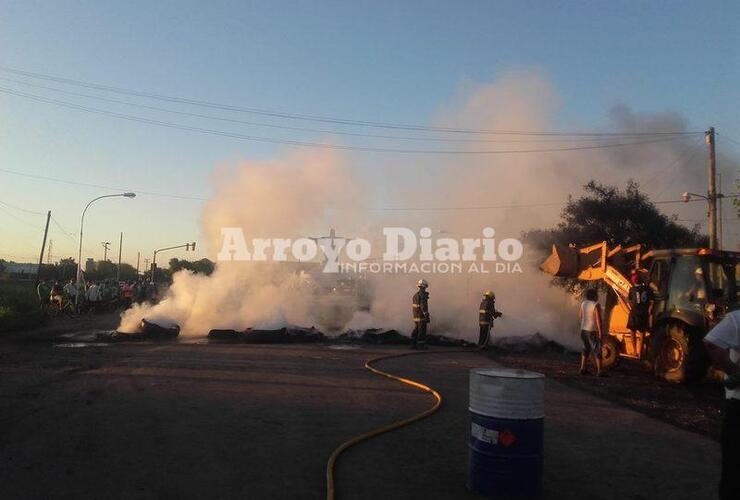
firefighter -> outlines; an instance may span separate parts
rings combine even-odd
[[[412,301],[412,309],[415,326],[412,335],[412,349],[420,348],[421,349],[426,349],[426,345],[427,325],[430,320],[428,305],[428,300],[429,294],[427,291],[428,283],[425,279],[421,279],[417,282],[418,290],[413,296]]]
[[[627,327],[632,333],[633,350],[640,359],[641,357],[645,333],[649,330],[650,306],[653,299],[653,291],[651,287],[647,285],[642,277],[637,270],[633,270],[631,276],[632,286],[629,291],[628,296],[630,307],[630,311],[628,319]]]
[[[487,347],[490,337],[490,332],[493,325],[494,319],[502,316],[501,312],[496,311],[495,306],[495,292],[488,290],[484,292],[482,301],[479,308],[479,323],[480,329],[478,345],[481,349],[485,349]]]

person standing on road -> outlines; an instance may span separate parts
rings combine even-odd
[[[412,335],[412,349],[420,348],[421,349],[426,349],[426,344],[427,326],[430,320],[428,305],[428,300],[429,294],[427,291],[428,283],[425,279],[421,279],[417,282],[418,290],[414,295],[412,299],[412,312],[415,325]]]
[[[722,454],[721,471],[721,477],[719,487],[719,499],[724,500],[735,500],[740,498],[740,311],[734,311],[729,313],[704,337],[704,343],[714,365],[725,372],[726,376],[724,384],[726,401],[721,431],[721,450]]]
[[[51,301],[51,287],[48,282],[44,281],[40,281],[37,286],[37,293],[39,301],[41,307],[45,307],[49,305]]]
[[[488,289],[483,295],[483,299],[479,307],[479,324],[480,328],[478,345],[480,349],[485,349],[489,343],[491,330],[494,322],[494,319],[502,316],[501,312],[496,311],[495,306],[495,293]]]
[[[649,329],[650,307],[654,296],[652,288],[646,283],[637,270],[633,270],[631,278],[632,286],[629,291],[628,298],[630,309],[627,325],[632,334],[632,338],[633,348],[638,358],[642,358],[642,351],[644,336]]]
[[[76,298],[78,292],[78,288],[75,283],[75,279],[71,279],[63,288],[64,293],[71,302],[74,302]]]
[[[87,292],[87,300],[92,311],[94,311],[99,306],[101,299],[101,295],[99,285],[95,282],[90,282]]]
[[[51,294],[51,299],[52,305],[54,305],[61,311],[63,307],[64,293],[64,287],[59,281],[55,281],[52,287]]]
[[[598,300],[598,292],[594,289],[588,289],[585,295],[585,299],[581,304],[579,308],[580,334],[583,344],[583,348],[580,360],[580,368],[579,372],[583,375],[587,374],[586,365],[590,356],[593,355],[597,371],[597,376],[603,376],[601,365],[601,343],[603,335],[603,331],[601,310]]]

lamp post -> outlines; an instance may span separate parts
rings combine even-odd
[[[80,288],[79,286],[82,278],[82,271],[81,262],[82,256],[83,234],[84,220],[86,212],[90,205],[96,201],[104,198],[119,197],[133,198],[137,195],[132,192],[126,192],[126,193],[107,195],[100,196],[93,199],[88,203],[82,213],[80,227],[79,247],[78,256],[77,282],[78,286],[78,290],[75,299],[75,306],[77,306],[79,302]]]
[[[721,249],[721,235],[718,236],[717,225],[716,206],[717,200],[724,198],[724,195],[720,193],[709,193],[709,196],[688,192],[684,192],[682,195],[683,202],[688,203],[694,197],[706,200],[708,204],[708,222],[709,244],[709,248],[714,249]]]

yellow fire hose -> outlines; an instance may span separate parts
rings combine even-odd
[[[334,500],[334,467],[339,455],[352,446],[356,444],[382,434],[411,424],[433,414],[441,407],[442,397],[437,391],[427,385],[383,371],[372,366],[372,364],[378,361],[408,356],[426,354],[436,354],[466,352],[479,352],[479,349],[471,350],[457,349],[453,350],[427,351],[406,352],[398,354],[384,355],[369,359],[365,363],[364,367],[374,373],[416,388],[433,396],[435,400],[433,405],[423,412],[410,417],[358,435],[344,442],[333,451],[328,460],[326,470],[327,500]]]

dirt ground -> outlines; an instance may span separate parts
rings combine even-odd
[[[712,381],[705,381],[690,385],[675,385],[656,378],[648,368],[636,360],[624,359],[603,378],[578,375],[579,354],[571,352],[533,351],[522,353],[493,350],[488,355],[491,359],[506,366],[529,369],[543,373],[556,381],[679,427],[719,441],[724,395],[720,385]],[[595,372],[592,366],[589,371]]]
[[[341,442],[357,434],[423,410],[431,404],[429,396],[367,372],[362,366],[367,358],[385,353],[406,352],[408,347],[332,345],[258,345],[209,343],[206,339],[171,343],[104,344],[71,342],[69,338],[59,342],[0,341],[0,482],[3,498],[137,498],[148,499],[191,498],[324,498],[324,468],[330,452]],[[593,396],[594,389],[573,384],[595,383],[603,395],[620,394],[621,378],[648,387],[653,381],[649,377],[617,373],[604,380],[575,381],[554,371],[546,383],[544,498],[633,499],[661,498],[682,499],[713,498],[718,474],[719,450],[714,440],[650,417],[620,399]],[[554,366],[570,369],[569,357],[555,363],[544,358],[469,352],[416,356],[381,362],[383,368],[431,385],[441,392],[445,401],[440,412],[419,423],[358,445],[341,456],[336,470],[338,499],[477,498],[465,489],[468,454],[468,370],[500,362],[549,371]]]

